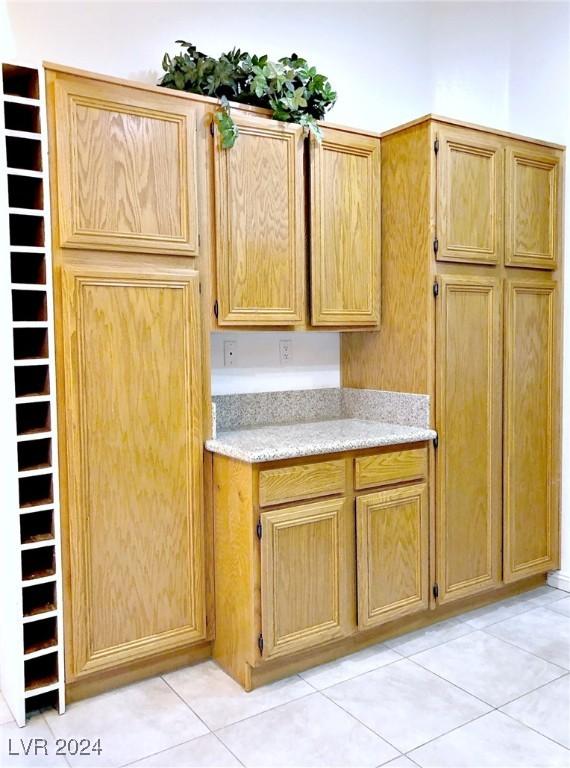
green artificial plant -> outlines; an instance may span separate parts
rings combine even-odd
[[[161,63],[166,73],[159,82],[161,86],[214,97],[220,99],[220,105],[215,115],[223,148],[232,148],[239,133],[230,113],[229,101],[253,105],[270,109],[274,119],[287,122],[294,122],[304,126],[320,140],[321,136],[317,121],[323,118],[327,110],[335,104],[336,96],[327,77],[318,73],[314,67],[309,67],[306,61],[295,54],[271,62],[266,54],[259,57],[235,48],[216,59],[200,52],[190,43],[178,40],[184,51],[172,57],[166,52]]]

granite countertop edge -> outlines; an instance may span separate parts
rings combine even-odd
[[[286,425],[275,425],[275,447],[266,444],[255,448],[247,446],[247,442],[251,441],[254,429],[239,429],[220,433],[218,438],[205,441],[205,447],[208,451],[249,463],[255,463],[308,456],[395,445],[433,440],[437,435],[436,431],[428,428],[407,426],[389,423],[358,420],[350,420],[353,424],[362,423],[364,433],[369,428],[377,427],[379,431],[377,435],[353,434],[349,437],[337,436],[333,437],[298,440],[288,443],[284,438],[287,429]],[[270,427],[254,428],[265,431],[265,437]],[[288,425],[292,429],[299,428],[299,424]],[[314,426],[321,426],[323,422],[313,422]]]

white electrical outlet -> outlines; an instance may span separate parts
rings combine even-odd
[[[292,364],[293,350],[293,344],[292,340],[280,340],[279,344],[280,362],[282,366],[290,365]]]
[[[224,367],[237,367],[237,340],[224,340]]]

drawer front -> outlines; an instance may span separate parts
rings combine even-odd
[[[267,506],[296,500],[309,499],[314,497],[344,493],[346,485],[346,461],[343,459],[264,470],[260,471],[259,478],[259,506]]]
[[[394,451],[363,457],[355,458],[355,486],[357,490],[372,487],[403,482],[414,481],[425,478],[427,474],[427,448]]]

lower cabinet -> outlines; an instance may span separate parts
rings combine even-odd
[[[346,500],[342,498],[317,502],[262,513],[261,564],[261,584],[263,653],[266,658],[310,648],[316,644],[347,635],[354,628],[354,579],[352,569],[354,542],[353,515]]]
[[[378,492],[359,497],[356,502],[357,532],[358,627],[365,628],[375,626],[402,615],[427,608],[429,589],[428,558],[429,546],[428,537],[429,527],[427,485],[422,483]]]
[[[65,538],[66,662],[68,683],[193,644],[205,637],[205,609],[203,547],[200,334],[198,273],[187,267],[168,268],[159,263],[104,263],[89,257],[60,268],[60,361],[63,386],[60,390],[60,421],[64,427],[61,455]]]
[[[248,690],[280,675],[274,671],[292,669],[312,651],[334,649],[380,624],[429,608],[429,510],[427,486],[427,450],[425,443],[341,454],[262,464],[250,464],[219,455],[213,456],[213,491],[215,526],[216,633],[213,650],[214,658]]]

